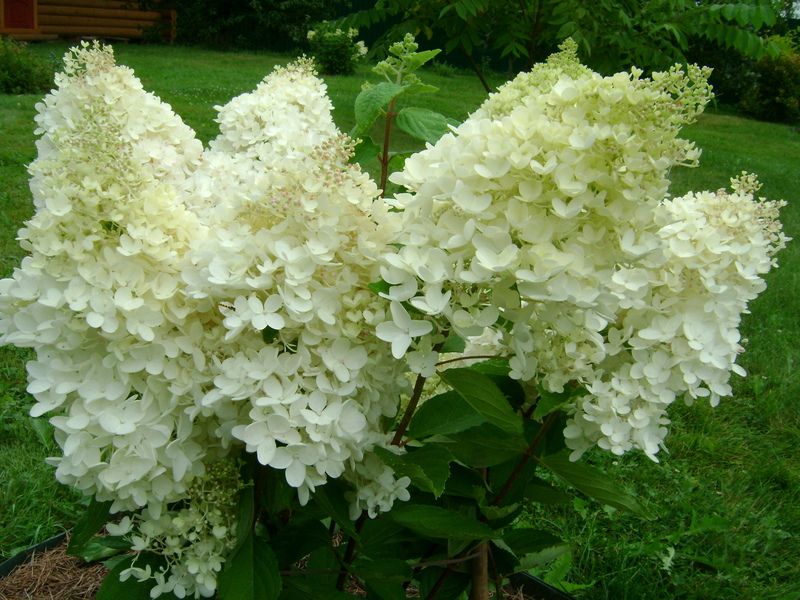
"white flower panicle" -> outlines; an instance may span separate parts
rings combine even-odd
[[[32,415],[55,411],[52,421],[64,455],[54,460],[57,479],[101,500],[115,500],[115,510],[138,508],[149,504],[156,513],[163,504],[181,498],[190,480],[203,472],[203,458],[219,451],[211,433],[218,427],[202,418],[193,422],[185,413],[206,381],[202,344],[208,335],[195,303],[182,294],[178,262],[205,227],[176,200],[176,185],[190,175],[200,162],[202,146],[169,107],[144,90],[128,68],[115,66],[111,48],[85,44],[65,57],[65,72],[56,78],[57,88],[38,107],[39,156],[29,168],[36,212],[18,235],[30,254],[11,278],[0,282],[1,342],[36,348],[37,358],[28,364],[29,390],[37,400]]]
[[[253,94],[241,96],[220,111],[221,134],[207,152],[169,107],[144,91],[129,69],[115,65],[111,49],[94,43],[69,53],[57,89],[39,105],[39,158],[30,166],[36,213],[19,234],[30,254],[11,278],[0,282],[1,343],[35,348],[38,357],[28,365],[30,391],[37,400],[31,414],[51,413],[62,455],[52,460],[59,480],[112,505],[113,511],[137,511],[142,548],[179,541],[188,515],[174,516],[174,503],[192,499],[218,461],[248,450],[263,464],[282,470],[303,501],[328,478],[356,472],[366,453],[386,439],[380,420],[395,413],[398,395],[407,387],[401,366],[371,332],[386,317],[382,302],[367,286],[380,278],[378,260],[397,233],[372,181],[349,161],[352,143],[334,127],[323,86],[306,61],[276,71]],[[181,540],[168,573],[155,574],[160,590],[210,595],[219,561],[196,565],[231,545],[217,534],[221,542],[187,551]],[[374,473],[385,489],[397,487],[397,498],[407,484],[383,470]],[[365,503],[374,512],[391,506],[385,494]]]
[[[229,550],[236,547],[237,515],[238,497],[244,485],[239,476],[237,460],[226,460],[208,465],[207,471],[192,483],[178,509],[171,509],[155,517],[146,510],[136,515],[123,517],[119,523],[106,525],[110,535],[122,536],[131,542],[133,551],[148,551],[164,558],[164,564],[158,568],[138,566],[135,558],[131,567],[121,573],[122,581],[132,576],[140,581],[155,580],[150,593],[154,598],[164,594],[173,594],[179,598],[192,597],[213,597],[217,587],[217,576],[222,569]]]
[[[574,43],[567,42],[558,54],[503,87],[461,126],[409,160],[391,179],[408,190],[394,199],[404,218],[398,253],[385,256],[381,276],[392,288],[384,295],[392,301],[391,319],[376,331],[400,355],[408,351],[410,368],[428,376],[436,360],[429,337],[449,328],[468,339],[492,327],[500,337],[514,377],[560,392],[568,384],[586,391],[572,407],[566,434],[575,459],[595,444],[619,454],[637,446],[654,459],[666,434],[666,407],[678,396],[707,396],[714,402],[731,391],[727,382],[738,350],[738,317],[763,284],[760,278],[775,262],[771,255],[785,243],[776,226],[778,204],[757,202],[739,184],[734,195],[704,194],[666,201],[670,167],[695,164],[700,151],[677,135],[682,125],[694,119],[711,96],[705,68],[674,69],[644,79],[638,70],[603,78],[577,62]],[[428,316],[416,322],[398,305],[407,302]]]

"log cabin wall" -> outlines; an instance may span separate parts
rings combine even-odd
[[[141,11],[136,2],[128,2],[117,0],[0,0],[0,4],[27,2],[35,6],[36,34],[42,37],[62,37],[66,38],[85,37],[116,38],[136,40],[142,39],[147,28],[162,27],[165,40],[170,41],[175,37],[176,16],[175,11],[167,10]],[[30,39],[31,30],[19,31],[0,25],[0,33],[8,34],[14,37]],[[2,6],[4,14],[6,7]]]

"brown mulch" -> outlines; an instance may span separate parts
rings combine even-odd
[[[0,580],[0,600],[93,600],[108,570],[103,564],[88,564],[83,559],[66,555],[67,539],[62,544],[51,550],[34,554],[29,561],[17,567],[8,575]]]
[[[94,600],[108,569],[101,564],[91,564],[78,557],[74,557],[66,555],[67,539],[52,550],[34,554],[29,561],[15,568],[8,576],[0,579],[0,600]],[[503,590],[505,600],[527,600],[522,591],[507,587]],[[355,586],[348,586],[347,591],[357,597],[365,594]],[[415,589],[409,588],[409,598],[418,597]],[[490,589],[490,597],[494,597],[494,591]]]

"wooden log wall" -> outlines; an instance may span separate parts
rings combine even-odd
[[[38,0],[38,27],[43,34],[52,34],[62,37],[95,37],[134,39],[142,39],[144,29],[163,23],[165,39],[169,41],[175,38],[176,11],[167,10],[159,11],[140,11],[136,3],[117,0]]]

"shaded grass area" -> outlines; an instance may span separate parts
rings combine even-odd
[[[637,454],[619,458],[595,452],[587,460],[602,466],[643,497],[658,518],[648,522],[616,512],[575,495],[572,505],[530,509],[527,519],[562,535],[575,548],[561,578],[586,588],[572,591],[577,598],[623,600],[662,597],[691,600],[800,600],[800,458],[796,445],[800,436],[800,379],[797,374],[800,315],[797,242],[779,256],[781,267],[768,276],[768,289],[754,302],[741,327],[748,351],[739,360],[751,375],[735,380],[735,395],[713,408],[699,402],[695,407],[674,406],[668,448],[658,465]],[[33,426],[26,412],[31,402],[25,392],[24,362],[32,357],[27,351],[3,347],[0,351],[0,421],[3,433],[0,443],[0,557],[51,536],[74,523],[80,495],[56,484],[43,457],[56,452],[43,425]],[[800,202],[795,200],[800,182],[800,132],[789,127],[755,122],[728,115],[709,114],[684,132],[705,150],[698,170],[677,169],[673,174],[673,193],[727,187],[729,178],[745,170],[760,174],[765,197],[789,199],[782,218],[788,235],[800,239]],[[286,64],[290,57],[247,53],[221,53],[194,49],[129,45],[115,48],[118,62],[132,66],[146,88],[170,103],[205,143],[216,135],[215,108],[234,96],[252,90],[274,64]],[[35,157],[34,96],[0,97],[0,270],[7,277],[24,255],[15,240],[17,228],[33,213],[25,168]],[[425,81],[442,89],[418,104],[461,120],[486,97],[476,78],[464,75],[445,76],[431,71],[423,74]],[[365,65],[354,77],[326,77],[337,124],[345,132],[354,125],[352,103],[364,80],[380,81]],[[65,44],[33,45],[35,52],[64,54]],[[419,149],[421,145],[397,134],[395,148]],[[374,176],[377,165],[366,165]]]

